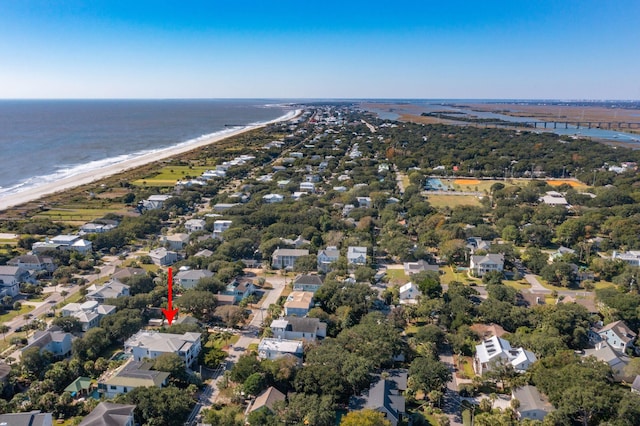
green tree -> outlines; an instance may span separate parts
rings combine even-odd
[[[153,363],[153,369],[156,370],[170,373],[172,381],[182,387],[186,387],[188,379],[185,363],[181,357],[174,353],[165,353],[156,357]]]
[[[346,414],[342,419],[340,425],[343,426],[391,426],[391,422],[385,418],[383,413],[370,409],[365,409],[358,411],[352,411]]]
[[[417,357],[412,362],[409,369],[409,375],[414,391],[422,390],[426,393],[436,390],[440,391],[444,388],[447,382],[451,380],[452,376],[450,371],[447,366],[434,357]]]
[[[244,382],[242,388],[246,395],[256,396],[264,389],[266,385],[264,375],[263,373],[252,373]]]
[[[176,301],[176,305],[185,311],[191,314],[196,318],[206,323],[210,322],[214,315],[214,313],[217,303],[217,299],[214,294],[206,291],[194,290],[188,290]]]

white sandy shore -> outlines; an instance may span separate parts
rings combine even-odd
[[[296,110],[272,121],[255,125],[250,125],[236,130],[195,141],[191,143],[164,149],[160,151],[148,154],[82,173],[57,181],[30,188],[23,191],[0,198],[0,210],[19,205],[36,200],[44,196],[90,183],[121,172],[191,151],[249,131],[264,127],[270,124],[294,119],[301,115],[302,110]]]

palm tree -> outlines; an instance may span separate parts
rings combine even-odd
[[[60,292],[61,296],[63,297],[63,301],[66,301],[66,297],[69,293],[66,291],[64,290]]]
[[[6,333],[10,331],[10,327],[4,324],[0,325],[0,332],[3,336],[4,341],[6,342]]]

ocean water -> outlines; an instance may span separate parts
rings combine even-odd
[[[286,114],[291,108],[272,100],[0,100],[0,197],[107,165],[116,163],[144,154],[229,130],[231,125],[242,126],[273,120]]]

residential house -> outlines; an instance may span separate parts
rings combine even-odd
[[[294,279],[293,286],[293,291],[299,291],[315,293],[323,284],[322,278],[318,275],[312,274],[314,275],[303,274],[305,275],[299,275]]]
[[[343,217],[347,217],[350,213],[351,211],[355,209],[355,206],[352,204],[345,204],[342,210],[342,215]]]
[[[23,413],[14,413],[0,414],[0,425],[13,426],[53,426],[53,417],[52,413],[43,413],[37,409],[32,411]]]
[[[432,265],[423,260],[419,260],[416,262],[407,262],[403,263],[404,270],[406,275],[410,276],[417,273],[430,271],[438,273],[439,269],[438,265]]]
[[[640,251],[629,251],[622,253],[616,252],[618,251],[613,251],[612,256],[612,260],[620,260],[632,266],[639,267],[640,265]]]
[[[609,343],[605,340],[597,343],[593,349],[587,349],[583,352],[585,357],[592,356],[599,360],[599,361],[607,363],[611,368],[613,372],[614,380],[619,381],[630,381],[634,378],[626,376],[625,370],[630,360],[628,356],[613,349]]]
[[[418,298],[422,296],[422,294],[417,285],[411,282],[410,282],[400,287],[399,292],[399,296],[400,304],[418,304]]]
[[[239,302],[255,293],[255,287],[252,281],[248,280],[242,280],[234,279],[227,285],[222,295],[233,296],[234,300],[234,303],[239,303]]]
[[[149,255],[155,265],[162,266],[168,266],[174,263],[178,260],[178,254],[174,251],[170,251],[163,247],[149,251]]]
[[[92,242],[87,240],[82,239],[80,235],[59,235],[50,239],[46,238],[44,242],[37,242],[32,245],[32,251],[34,254],[38,254],[48,250],[73,250],[83,254],[88,253],[92,251]]]
[[[322,338],[326,337],[327,324],[321,321],[317,318],[311,318],[291,316],[285,317],[273,320],[270,326],[271,329],[275,338],[290,340],[307,340],[314,341],[318,338]]]
[[[299,248],[310,244],[312,242],[310,241],[305,239],[300,235],[295,239],[291,239],[281,238],[281,241],[283,244],[292,246],[295,248]]]
[[[154,359],[158,356],[165,353],[174,353],[180,356],[185,362],[186,367],[190,367],[197,359],[201,349],[201,333],[187,332],[182,335],[141,330],[130,338],[125,343],[125,352],[132,353],[133,357],[136,361],[140,361],[144,358]]]
[[[406,416],[405,401],[403,394],[407,387],[408,372],[405,370],[387,370],[384,375],[380,375],[370,387],[369,389],[358,396],[351,398],[349,402],[349,410],[356,410],[371,409],[383,413],[385,418],[394,426],[402,423],[403,416]]]
[[[505,329],[499,325],[495,324],[490,324],[476,323],[468,327],[475,333],[483,340],[489,339],[493,336],[501,337],[507,333]]]
[[[168,200],[173,197],[170,195],[152,195],[142,202],[143,207],[147,210],[152,210],[159,209],[163,208],[164,204]]]
[[[293,268],[296,260],[300,257],[309,255],[309,250],[305,249],[282,249],[278,248],[273,252],[272,257],[272,266],[274,269]]]
[[[372,204],[372,201],[370,197],[356,197],[356,199],[360,208],[371,208]]]
[[[272,193],[265,195],[261,198],[267,203],[278,203],[283,201],[284,200],[284,196],[280,194],[277,194]]]
[[[551,263],[562,258],[565,255],[575,255],[575,250],[562,246],[560,246],[557,250],[549,255],[548,262]]]
[[[239,203],[218,203],[213,206],[213,210],[219,212],[223,212],[241,204]]]
[[[477,277],[483,277],[487,272],[495,271],[502,272],[504,267],[504,254],[487,254],[483,256],[471,256],[470,267],[469,271],[472,276]]]
[[[292,182],[289,180],[280,180],[277,182],[277,186],[279,189],[283,189],[287,187],[286,186],[290,184]]]
[[[77,398],[86,397],[91,393],[92,385],[92,378],[88,377],[81,376],[76,379],[64,389],[64,392],[68,392],[73,398]]]
[[[347,252],[347,261],[349,265],[365,265],[367,261],[367,247],[349,246]]]
[[[124,279],[128,279],[134,276],[142,275],[146,275],[146,270],[142,268],[130,267],[125,267],[123,268],[118,268],[111,276],[112,279],[120,281]]]
[[[135,405],[129,405],[106,402],[100,402],[82,421],[78,426],[134,426],[134,411],[136,407]]]
[[[285,401],[286,397],[282,392],[271,386],[256,397],[254,402],[251,405],[248,411],[250,413],[261,409],[270,411],[271,412],[273,411],[273,407],[276,402],[281,402]]]
[[[54,327],[43,331],[37,330],[29,340],[28,345],[21,349],[22,353],[34,347],[39,348],[41,352],[48,351],[52,353],[56,359],[61,359],[71,355],[72,343],[72,334],[61,331]]]
[[[190,219],[186,221],[184,225],[187,232],[190,233],[201,231],[205,230],[206,222],[205,220],[201,219]]]
[[[483,250],[486,251],[490,249],[491,243],[490,241],[486,241],[479,237],[471,237],[466,240],[467,243],[466,246],[470,253],[474,253],[479,250]]]
[[[309,311],[313,306],[313,293],[309,292],[299,291],[294,291],[289,294],[284,305],[284,309],[285,315],[290,316],[297,316],[302,317],[306,316]]]
[[[600,338],[607,341],[612,348],[622,352],[629,348],[633,347],[633,343],[637,337],[637,333],[631,330],[623,321],[619,320],[602,327],[598,332]]]
[[[315,174],[310,174],[312,175],[305,175],[305,182],[317,183],[321,180],[319,175]]]
[[[258,356],[262,359],[268,359],[273,360],[288,355],[292,355],[297,358],[301,359],[303,355],[303,345],[302,341],[273,338],[263,338],[258,345]]]
[[[232,224],[232,220],[217,220],[214,222],[214,226],[213,235],[215,238],[222,239],[222,233],[230,228]]]
[[[77,303],[69,303],[62,308],[62,316],[65,317],[71,316],[78,319],[82,328],[82,331],[86,331],[99,325],[101,320],[104,316],[112,314],[116,311],[116,307],[111,305],[102,305],[93,300],[90,300],[81,304]]]
[[[116,228],[116,225],[111,223],[107,224],[97,223],[90,223],[83,224],[80,228],[80,233],[85,234],[102,233],[107,232]]]
[[[178,251],[184,249],[184,247],[188,245],[190,238],[189,234],[180,233],[161,237],[161,240],[163,244],[167,245],[170,250]]]
[[[324,250],[320,250],[317,255],[317,267],[318,271],[323,273],[327,273],[331,271],[330,265],[335,262],[339,259],[340,253],[336,246],[327,246]]]
[[[0,297],[9,296],[14,297],[18,295],[20,291],[19,284],[27,280],[30,276],[28,272],[20,266],[16,266],[0,265]]]
[[[8,261],[6,265],[20,267],[24,270],[31,271],[43,271],[52,272],[56,270],[56,266],[51,257],[34,254],[32,255],[22,255],[14,258]]]
[[[174,278],[177,284],[184,289],[193,289],[201,279],[211,277],[215,274],[207,270],[189,270],[182,270],[177,273]]]
[[[553,206],[568,206],[569,204],[565,198],[561,193],[554,191],[548,191],[545,196],[541,197],[539,200],[545,204]]]
[[[199,257],[207,258],[213,256],[214,252],[210,250],[206,249],[203,249],[192,256],[196,258]]]
[[[140,387],[155,387],[159,388],[167,385],[170,373],[150,369],[154,362],[146,361],[144,362],[130,358],[126,363],[112,371],[105,372],[98,380],[98,391],[108,399],[114,398],[118,395],[131,392],[134,389]]]
[[[527,419],[542,421],[546,415],[555,410],[553,406],[544,395],[541,394],[535,386],[528,385],[516,388],[512,391],[512,398],[519,400],[519,405],[516,411],[520,420]]]
[[[108,299],[113,299],[130,295],[129,286],[117,280],[112,280],[101,286],[93,284],[87,288],[87,292],[86,299],[96,301],[103,304]]]
[[[476,354],[474,358],[474,369],[477,374],[481,375],[493,368],[496,363],[511,364],[515,371],[521,373],[527,370],[537,359],[535,355],[531,352],[522,348],[512,348],[508,341],[493,335],[490,339],[483,340],[481,344],[476,346]]]
[[[301,192],[312,193],[315,193],[316,189],[315,183],[311,182],[301,182],[299,186],[300,193]]]

